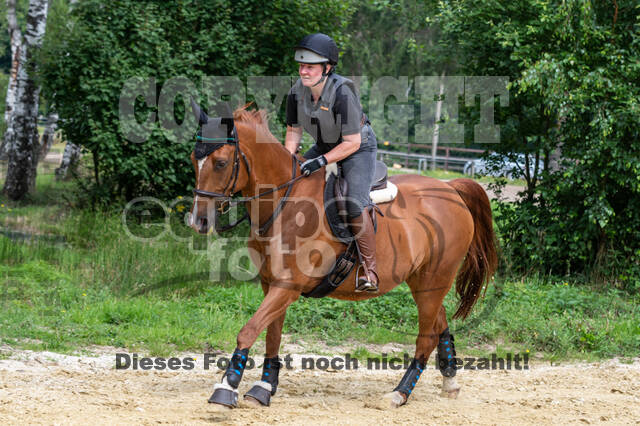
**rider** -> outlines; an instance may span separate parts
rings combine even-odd
[[[299,64],[299,78],[290,91],[287,98],[286,120],[287,126],[285,146],[292,154],[297,152],[304,128],[313,137],[315,144],[303,155],[306,160],[301,166],[302,174],[310,174],[329,163],[338,162],[348,183],[347,208],[351,230],[355,236],[362,259],[365,275],[360,277],[356,286],[356,291],[378,292],[378,279],[376,263],[374,226],[372,220],[372,205],[369,195],[375,167],[377,144],[376,137],[362,108],[353,82],[335,73],[339,52],[333,38],[321,33],[305,36],[295,48],[295,59]]]

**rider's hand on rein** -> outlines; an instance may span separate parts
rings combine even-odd
[[[322,155],[315,158],[305,161],[301,166],[301,171],[304,176],[308,176],[315,171],[327,164],[327,159]]]

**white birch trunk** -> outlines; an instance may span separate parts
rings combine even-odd
[[[40,147],[37,126],[37,120],[39,89],[31,75],[35,70],[36,66],[34,59],[37,49],[41,46],[45,31],[48,7],[48,0],[30,0],[25,37],[20,50],[20,63],[17,76],[16,101],[11,121],[14,134],[7,142],[9,146],[8,155],[8,169],[3,191],[13,200],[20,200],[35,187],[36,170]]]
[[[70,170],[74,170],[76,168],[81,152],[81,148],[71,142],[67,141],[64,152],[62,160],[60,166],[55,171],[56,179],[63,180],[67,178]]]
[[[11,121],[15,100],[17,80],[17,75],[19,64],[20,49],[22,40],[22,34],[17,24],[16,11],[16,0],[7,0],[7,10],[8,30],[10,38],[11,52],[11,66],[6,96],[4,117],[5,123],[7,127],[5,133],[2,144],[0,144],[0,159],[7,159],[8,155],[9,146],[7,142],[13,138],[13,129]]]
[[[41,146],[39,159],[40,161],[45,158],[54,142],[55,137],[55,133],[57,129],[57,124],[59,117],[57,113],[50,113],[47,119],[45,130],[44,130],[40,145]]]

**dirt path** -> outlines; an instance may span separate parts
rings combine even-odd
[[[507,201],[516,201],[518,198],[518,193],[526,189],[522,186],[516,185],[506,185],[502,190],[501,199]],[[498,198],[494,192],[490,189],[488,184],[484,183],[479,184],[486,190],[487,194],[490,199],[494,199]]]
[[[111,424],[115,423],[148,424],[166,423],[173,424],[334,424],[586,424],[640,424],[640,358],[632,364],[623,364],[614,360],[601,363],[565,365],[552,367],[534,363],[529,370],[475,371],[460,371],[457,378],[463,388],[457,401],[439,397],[441,375],[430,364],[406,406],[392,411],[380,403],[383,394],[393,389],[402,375],[402,371],[375,371],[364,369],[333,372],[302,370],[294,359],[293,369],[281,371],[281,385],[269,408],[251,408],[244,405],[230,412],[218,412],[206,402],[214,383],[221,375],[215,370],[204,371],[196,358],[196,369],[178,372],[114,370],[115,352],[97,357],[77,357],[22,351],[0,362],[0,424]],[[259,374],[258,368],[246,371],[240,391],[245,393]]]

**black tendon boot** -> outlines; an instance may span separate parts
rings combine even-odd
[[[437,348],[436,362],[441,374],[445,377],[454,377],[457,371],[456,364],[456,354],[453,335],[449,333],[449,328],[447,328],[439,335],[439,342]]]
[[[426,366],[426,364],[414,358],[405,373],[402,379],[398,385],[394,390],[400,392],[406,397],[405,404],[408,399]]]
[[[222,405],[230,408],[234,408],[237,406],[238,396],[237,388],[241,380],[246,364],[248,356],[248,349],[235,349],[225,373],[222,378],[222,382],[214,385],[214,391],[208,402]]]

